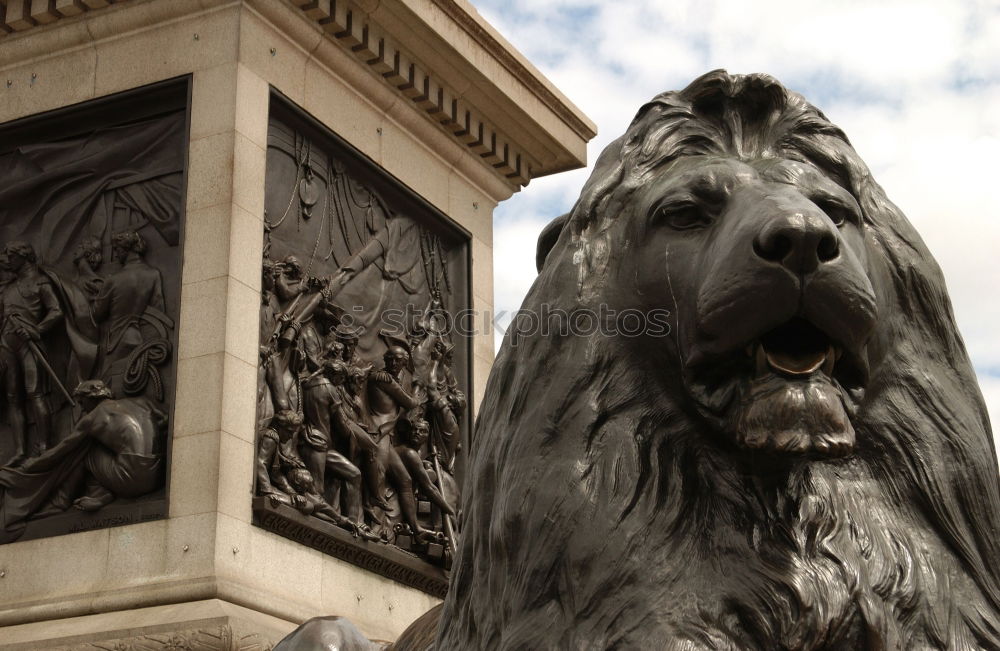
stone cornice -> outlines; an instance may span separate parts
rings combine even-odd
[[[281,0],[296,7],[375,76],[382,80],[514,187],[527,184],[531,178],[586,165],[585,144],[597,131],[588,119],[483,22],[475,11],[451,0]],[[490,74],[500,70],[507,76],[501,81]]]
[[[10,33],[22,32],[41,25],[47,25],[62,19],[79,15],[86,12],[103,8],[115,3],[125,2],[127,0],[0,0],[0,38]]]
[[[255,0],[249,3],[270,15],[302,16],[285,24],[300,21],[340,47],[387,90],[406,100],[406,104],[483,164],[483,171],[514,191],[532,178],[586,165],[586,144],[597,131],[592,122],[498,34],[465,0]],[[60,25],[77,24],[95,11],[127,0],[0,0],[0,66],[51,52],[53,45],[61,49],[82,45],[99,37],[88,28],[63,30]],[[157,12],[137,12],[138,25],[125,20],[116,29],[139,27],[153,15],[162,20],[226,3],[222,0],[152,0]],[[128,5],[146,5],[151,3],[128,0]]]
[[[590,120],[557,89],[531,64],[524,58],[486,22],[482,19],[472,6],[462,0],[430,0],[439,8],[464,29],[471,37],[500,62],[522,83],[531,90],[556,114],[564,121],[582,138],[590,141],[596,134],[596,125]]]

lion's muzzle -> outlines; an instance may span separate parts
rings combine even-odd
[[[700,266],[692,283],[697,297],[696,313],[678,315],[694,319],[683,331],[694,333],[685,357],[690,387],[701,404],[721,417],[723,427],[738,446],[763,451],[821,456],[841,456],[853,451],[855,435],[849,416],[868,379],[867,341],[877,322],[875,291],[867,273],[861,212],[850,195],[808,166],[792,161],[730,162],[733,171],[712,229],[705,231],[705,266]],[[715,175],[719,177],[720,161],[713,161]]]
[[[740,447],[769,452],[826,457],[847,455],[854,449],[855,432],[847,414],[842,388],[834,377],[834,371],[842,353],[832,341],[810,323],[801,319],[795,319],[767,333],[746,349],[753,361],[753,375],[741,388],[730,426]]]

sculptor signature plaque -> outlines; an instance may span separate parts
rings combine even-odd
[[[187,140],[188,79],[163,83],[0,126],[0,465],[0,543],[165,518],[167,454],[173,396]]]
[[[441,592],[456,537],[454,519],[460,505],[456,477],[468,423],[468,340],[453,329],[456,314],[468,305],[468,237],[429,205],[280,98],[274,98],[268,138],[265,233],[261,304],[255,523],[424,590]],[[414,568],[423,568],[420,581],[412,578]]]

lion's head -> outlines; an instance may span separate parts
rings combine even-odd
[[[625,134],[605,149],[572,212],[550,225],[539,242],[540,273],[521,309],[537,315],[597,314],[605,333],[543,332],[534,316],[513,324],[492,372],[470,449],[462,539],[439,640],[439,648],[970,648],[1000,648],[1000,487],[988,418],[954,320],[941,274],[916,232],[875,182],[847,139],[820,111],[767,75],[736,76],[716,70],[643,106]],[[670,328],[628,328],[615,316],[665,314]]]

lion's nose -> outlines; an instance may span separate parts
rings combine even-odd
[[[754,250],[757,256],[771,262],[779,263],[794,273],[805,274],[816,270],[821,263],[835,259],[839,253],[839,235],[833,223],[823,215],[807,212],[792,212],[782,217],[769,220],[754,239]]]

